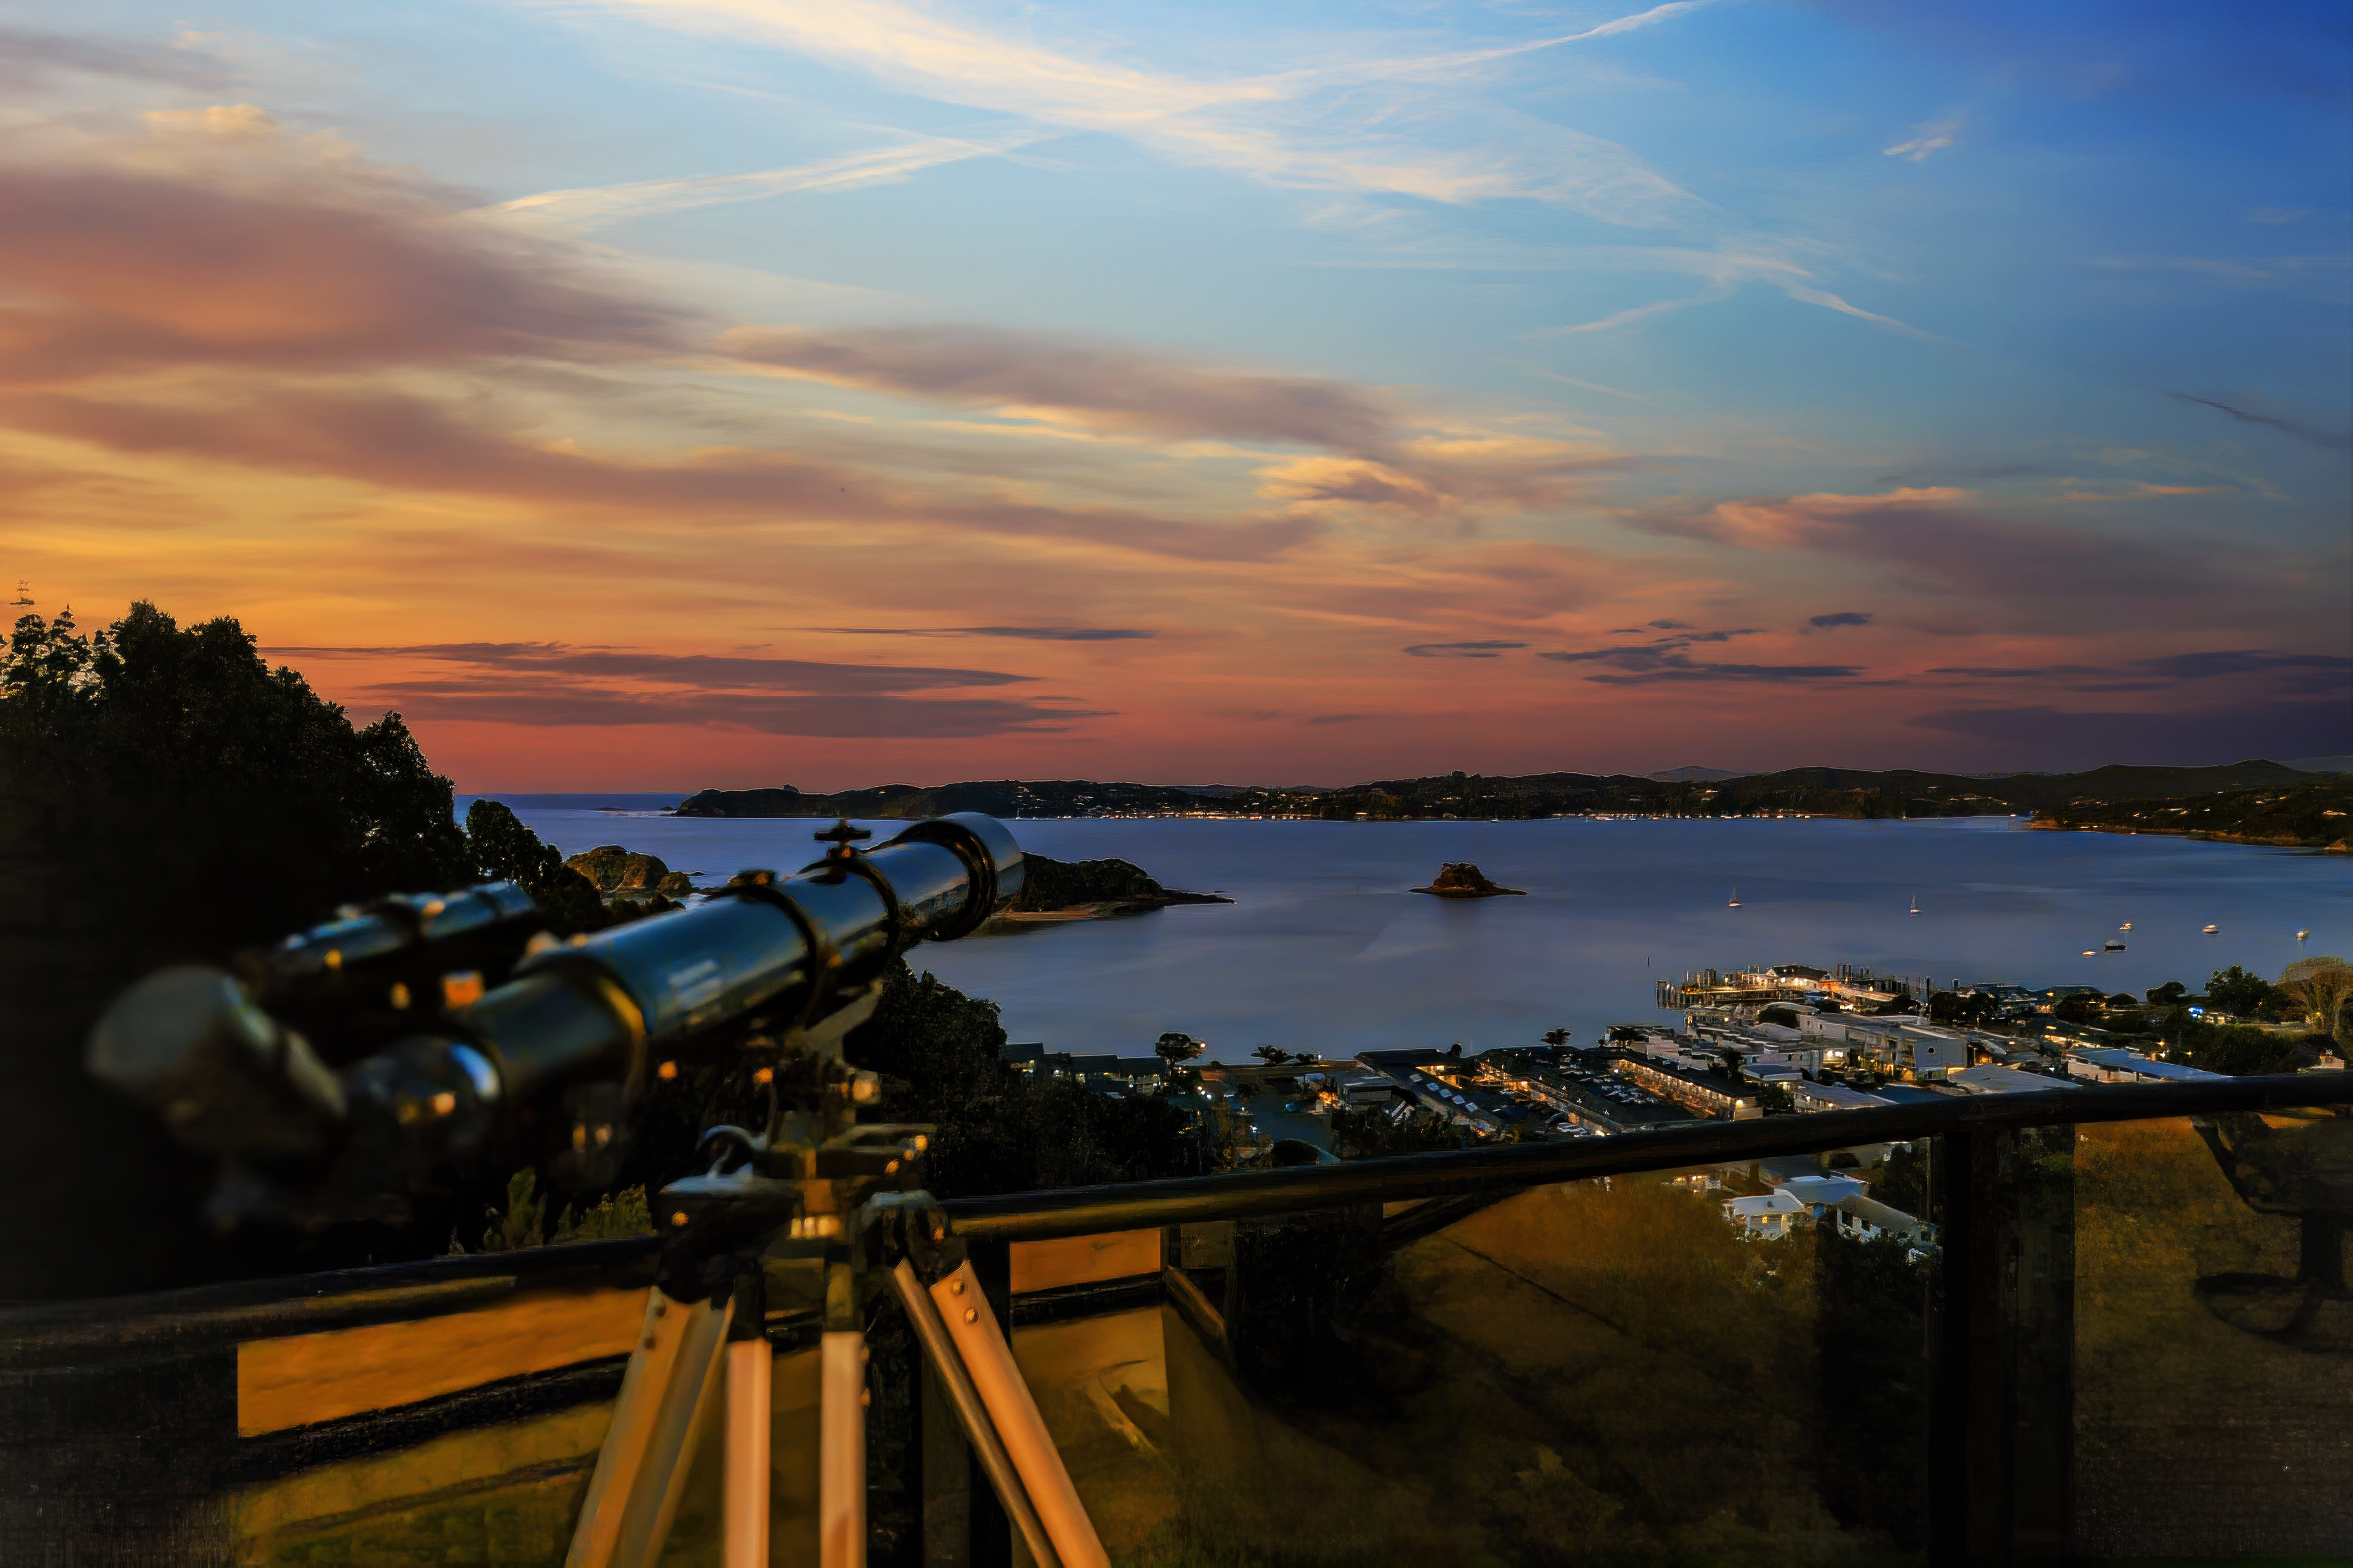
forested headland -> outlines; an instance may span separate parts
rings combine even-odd
[[[1453,773],[1335,787],[1180,786],[1074,780],[967,782],[939,785],[889,784],[828,794],[808,794],[791,787],[702,791],[678,805],[681,816],[721,817],[828,816],[898,819],[973,810],[1005,818],[1214,814],[1347,820],[1504,819],[1598,814],[1712,817],[1790,815],[1870,819],[2015,815],[2084,801],[2136,801],[2236,790],[2281,790],[2310,783],[2316,776],[2275,762],[2253,760],[2209,768],[2113,766],[2080,773],[1971,776],[1922,772],[1803,768],[1713,780],[1558,773],[1508,776]]]

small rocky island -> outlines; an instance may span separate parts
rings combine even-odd
[[[1409,889],[1414,892],[1455,899],[1482,898],[1505,895],[1525,896],[1525,890],[1500,886],[1488,879],[1475,864],[1465,862],[1446,862],[1430,885]]]
[[[1024,887],[999,921],[1017,925],[1113,917],[1188,904],[1232,903],[1226,896],[1167,889],[1133,863],[1114,857],[1068,863],[1033,853],[1024,853]]]

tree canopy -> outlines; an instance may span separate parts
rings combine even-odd
[[[2211,974],[2207,991],[2210,1006],[2237,1017],[2251,1018],[2267,1017],[2276,1012],[2284,1000],[2277,988],[2271,983],[2234,963]]]
[[[453,817],[451,782],[433,773],[397,712],[359,729],[290,668],[270,668],[237,620],[222,617],[185,628],[144,601],[106,629],[85,637],[69,615],[19,619],[0,668],[0,782],[46,870],[110,893],[100,909],[47,878],[86,931],[95,924],[138,951],[128,963],[212,954],[284,934],[353,900],[395,890],[444,889],[471,879],[470,854]]]
[[[149,1116],[99,1087],[81,1068],[82,1045],[97,1011],[116,989],[147,969],[176,960],[219,961],[328,916],[340,904],[392,891],[444,889],[474,879],[470,849],[453,817],[451,782],[433,773],[397,713],[358,728],[290,669],[270,668],[237,621],[222,617],[187,627],[143,601],[106,629],[85,634],[69,614],[19,618],[0,660],[0,855],[12,872],[11,897],[0,901],[0,991],[9,1047],[0,1058],[0,1127],[18,1201],[45,1216],[0,1254],[0,1296],[44,1296],[139,1289],[236,1268],[194,1222],[213,1173],[178,1150]]]

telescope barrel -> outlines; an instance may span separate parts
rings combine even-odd
[[[201,1130],[203,1152],[262,1156],[319,1147],[322,1116],[341,1113],[351,1146],[407,1173],[478,1142],[511,1109],[577,1083],[640,1081],[649,1054],[756,1012],[786,1028],[817,1024],[861,994],[908,945],[969,933],[1020,890],[1022,851],[1002,824],[974,813],[919,822],[871,851],[840,849],[787,879],[750,871],[695,904],[548,948],[523,959],[508,983],[447,1014],[441,1029],[411,1037],[352,1066],[324,1084],[301,1037],[241,1003],[233,982],[170,971],[141,982],[112,1005],[94,1030],[88,1065],[99,1076],[153,1106],[174,1129]],[[445,910],[469,928],[504,925],[515,917],[510,888],[493,888],[412,903],[417,922],[367,913],[316,929],[281,949],[280,970],[319,983],[343,966],[417,943]]]
[[[891,842],[854,857],[828,858],[786,879],[751,872],[695,906],[592,935],[525,959],[514,980],[452,1016],[467,1036],[492,1050],[507,1096],[517,1100],[567,1082],[629,1077],[638,1068],[638,1052],[658,1048],[756,1010],[804,1024],[827,1016],[831,999],[859,992],[909,944],[965,934],[996,911],[1021,888],[1021,855],[1010,835],[991,817],[965,814],[915,824]]]

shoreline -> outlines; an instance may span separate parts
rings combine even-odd
[[[2353,855],[2353,840],[2342,839],[2323,846],[2303,838],[2280,836],[2265,837],[2193,829],[2107,826],[2092,824],[2036,821],[2029,825],[2034,831],[2104,833],[2121,837],[2142,836],[2177,837],[2219,843],[2296,849],[2314,854],[2335,855]]]

